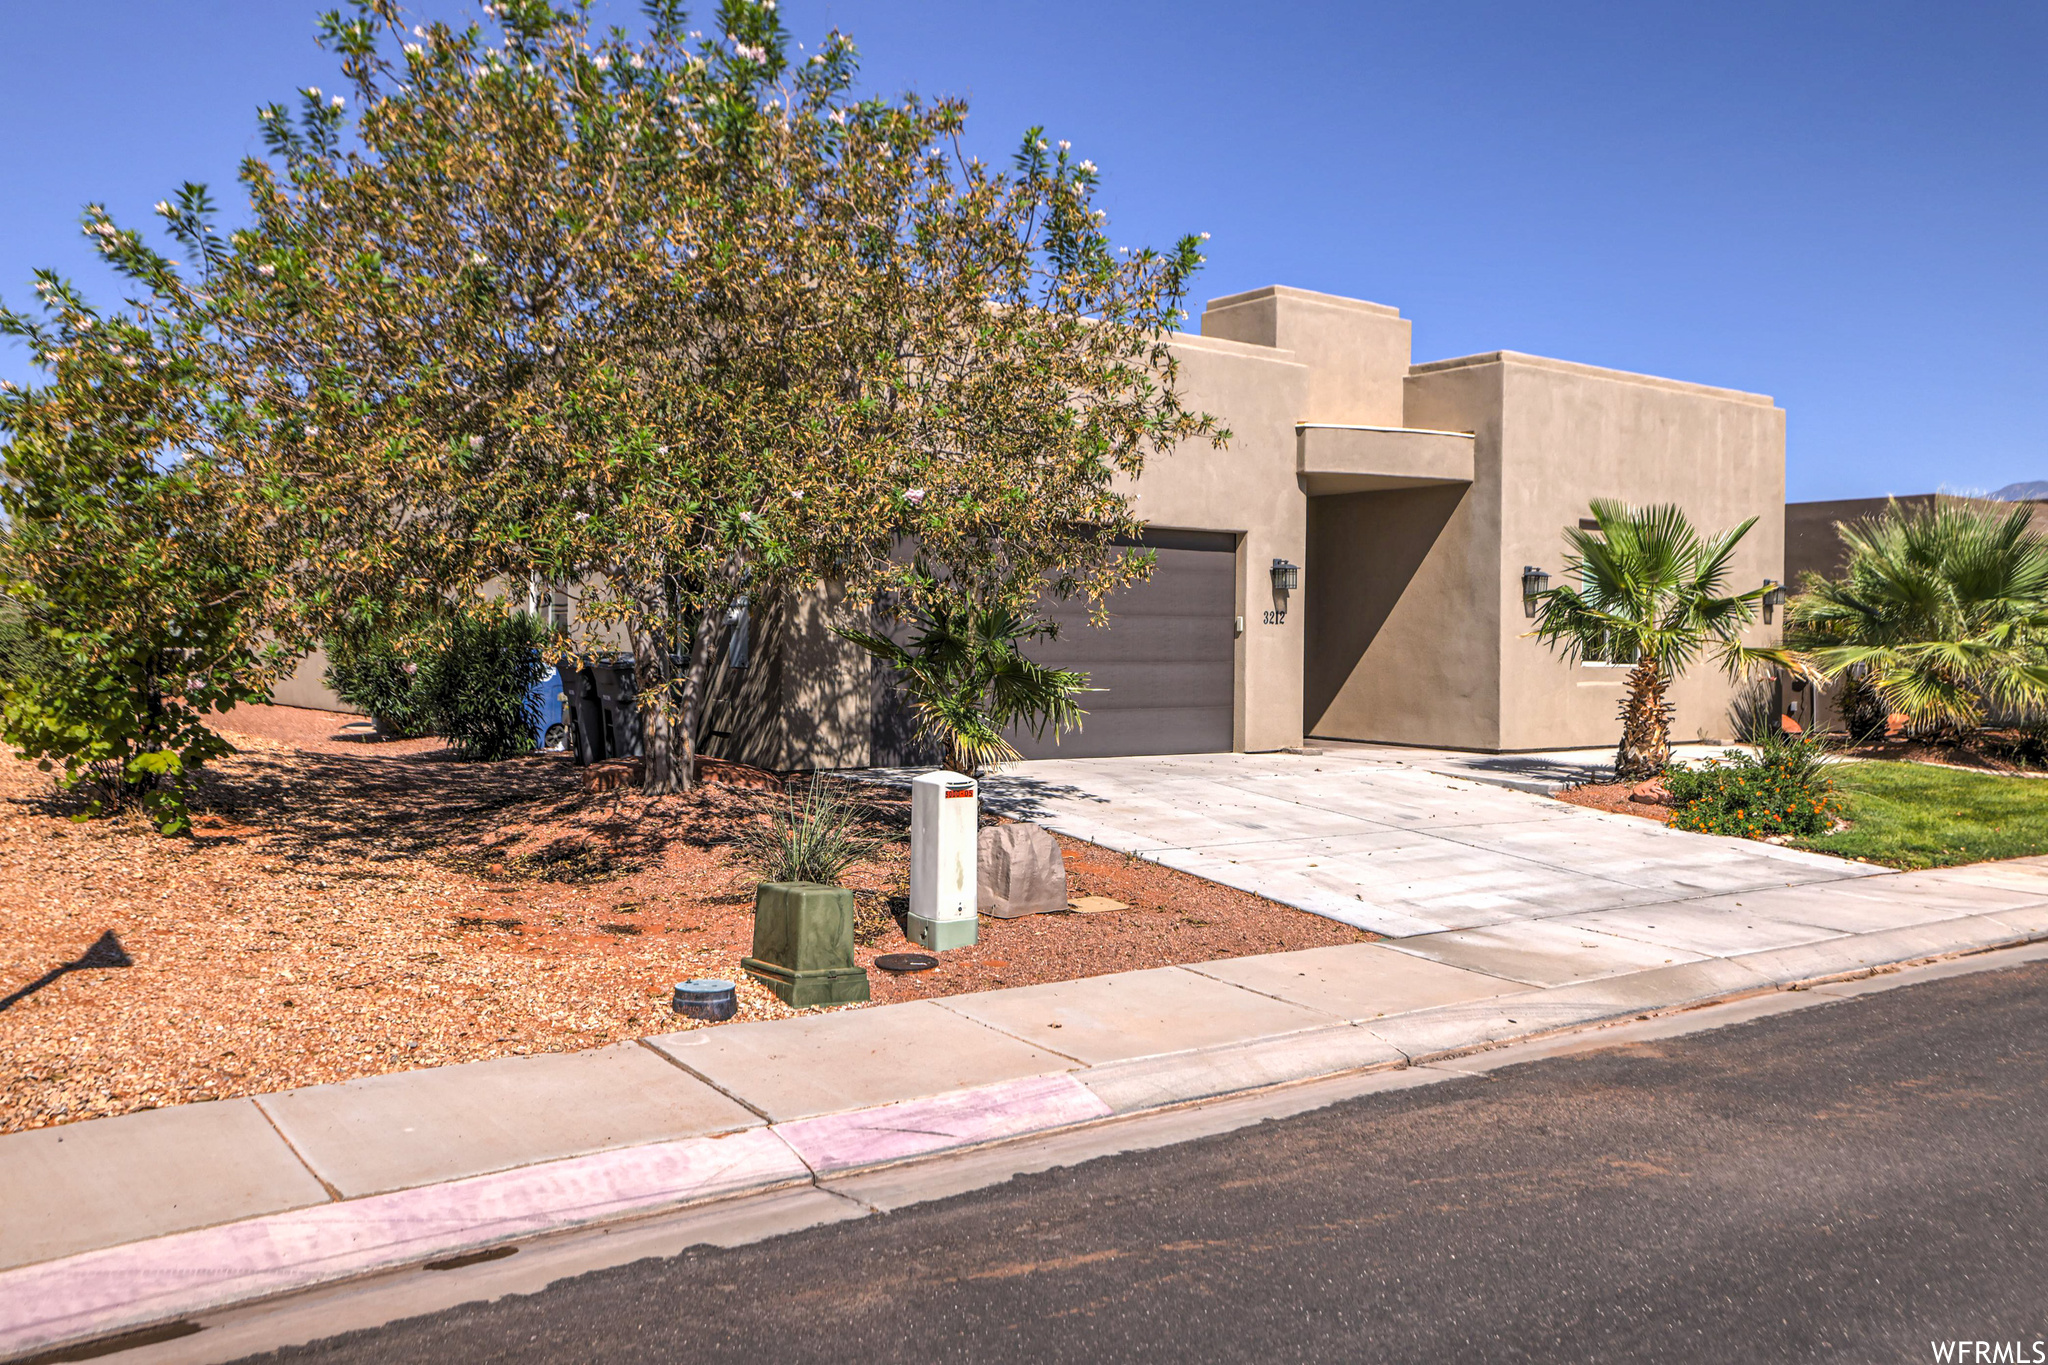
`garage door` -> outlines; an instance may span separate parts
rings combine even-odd
[[[1046,614],[1061,624],[1059,638],[1030,647],[1029,653],[1043,664],[1087,672],[1094,690],[1083,695],[1084,725],[1055,744],[1049,732],[1043,741],[1021,732],[1011,738],[1026,758],[1113,756],[1230,751],[1233,741],[1234,694],[1235,536],[1230,533],[1151,531],[1141,542],[1158,557],[1151,579],[1111,598],[1108,628],[1090,628],[1084,603],[1057,604]]]

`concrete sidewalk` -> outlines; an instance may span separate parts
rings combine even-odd
[[[0,1357],[103,1337],[231,1304],[745,1192],[828,1182],[907,1160],[1318,1077],[1408,1066],[1521,1038],[1919,960],[2048,938],[2048,858],[1927,873],[1874,875],[1429,933],[1393,942],[1322,948],[667,1035],[581,1054],[505,1059],[94,1121],[0,1137]]]

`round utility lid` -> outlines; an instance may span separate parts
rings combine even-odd
[[[932,955],[917,953],[894,953],[881,955],[874,959],[874,965],[883,970],[896,973],[920,972],[936,968],[940,961]]]
[[[731,981],[716,979],[697,979],[690,981],[676,984],[674,990],[678,995],[691,996],[714,996],[733,993],[736,989],[735,984]]]

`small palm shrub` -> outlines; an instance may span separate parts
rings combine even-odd
[[[805,882],[836,886],[849,868],[875,854],[881,842],[869,835],[863,810],[843,797],[824,777],[814,774],[801,791],[789,789],[767,823],[749,838],[747,852],[769,882]]]
[[[1803,592],[1788,605],[1787,641],[1828,678],[1845,680],[1844,711],[1854,738],[1879,733],[1888,712],[1904,713],[1918,733],[1958,736],[1983,724],[1988,713],[2034,719],[2048,715],[2048,538],[2034,529],[2029,508],[1950,502],[1915,508],[1892,502],[1878,518],[1837,528],[1848,556],[1840,579],[1807,578]]]
[[[1595,526],[1567,530],[1566,583],[1535,596],[1535,636],[1571,661],[1629,664],[1621,708],[1622,732],[1616,755],[1616,776],[1628,782],[1655,777],[1670,760],[1670,710],[1668,688],[1700,658],[1711,653],[1733,679],[1759,664],[1788,664],[1780,650],[1744,646],[1741,641],[1768,589],[1760,587],[1736,594],[1725,593],[1736,549],[1757,518],[1716,534],[1702,535],[1676,505],[1637,507],[1598,498],[1591,503]]]
[[[966,599],[913,608],[906,614],[917,633],[906,645],[882,633],[841,630],[840,634],[895,670],[897,686],[911,699],[920,730],[951,769],[974,777],[985,768],[1021,757],[1004,732],[1015,724],[1041,738],[1049,726],[1056,740],[1064,731],[1081,728],[1078,694],[1089,690],[1087,674],[1040,665],[1023,654],[1023,644],[1053,637],[1057,627],[1010,605],[984,605]]]
[[[1839,816],[1841,804],[1825,765],[1826,744],[1803,737],[1766,733],[1755,738],[1756,754],[1735,751],[1695,768],[1672,766],[1664,777],[1675,807],[1670,825],[1683,830],[1752,838],[1826,833]]]

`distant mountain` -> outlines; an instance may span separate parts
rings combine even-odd
[[[1989,499],[2003,501],[2030,501],[2048,499],[2048,481],[2029,481],[2010,484],[1989,494]]]

